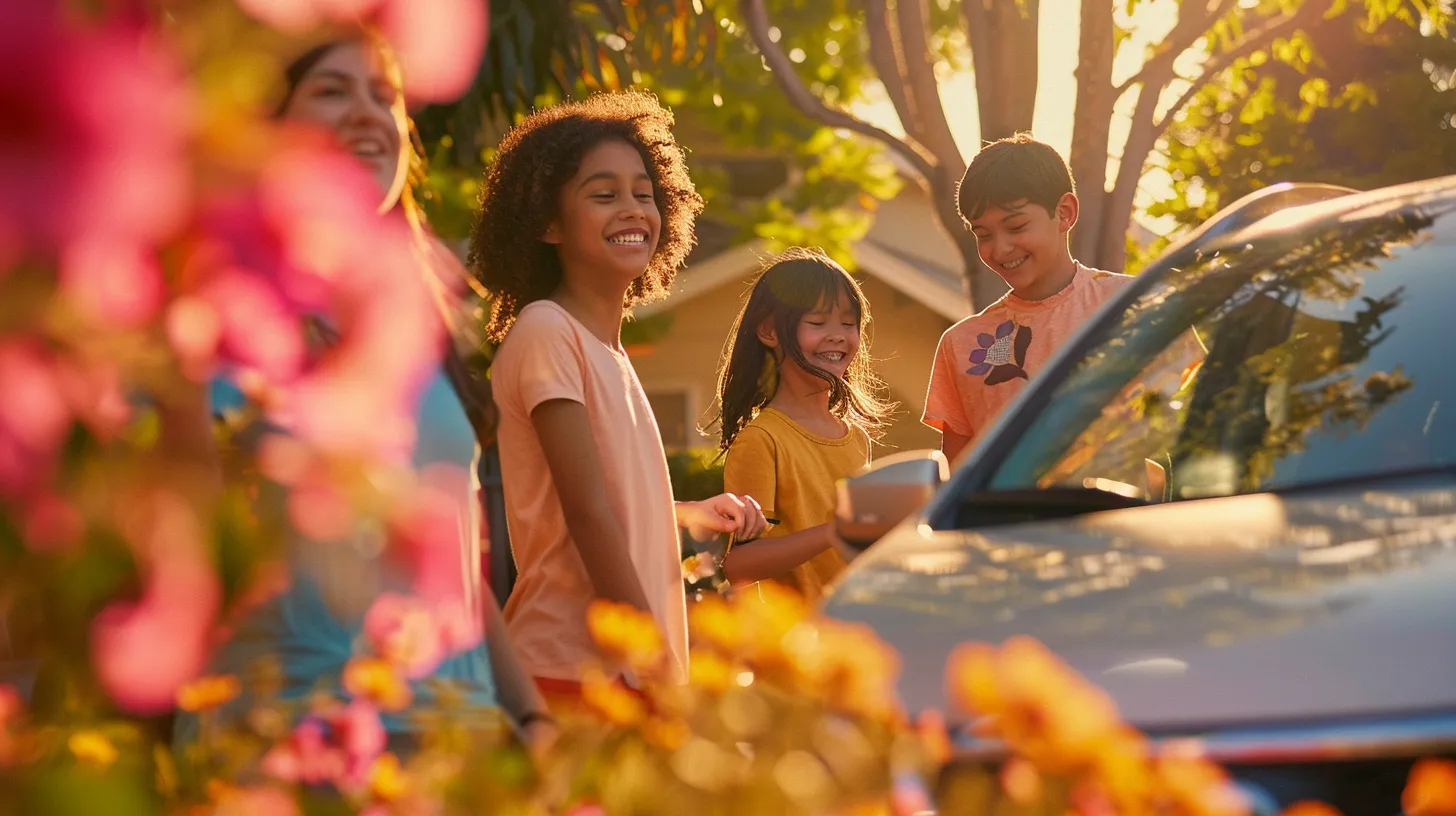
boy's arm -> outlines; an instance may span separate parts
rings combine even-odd
[[[959,457],[970,445],[973,437],[960,434],[947,427],[942,433],[942,439],[941,450],[950,464],[954,465]]]
[[[625,530],[607,502],[606,472],[592,433],[587,410],[582,403],[566,399],[553,399],[539,403],[531,413],[531,419],[541,444],[552,479],[560,499],[568,531],[583,561],[597,597],[650,611],[646,597],[625,548]]]
[[[922,422],[942,433],[941,450],[951,464],[969,446],[974,434],[961,401],[957,379],[960,375],[955,364],[950,359],[952,344],[949,331],[941,338],[933,361]]]

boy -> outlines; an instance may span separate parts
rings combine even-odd
[[[1069,167],[1055,149],[1023,133],[987,145],[971,162],[958,188],[958,211],[977,240],[980,259],[1012,288],[1010,292],[977,314],[954,325],[942,336],[934,360],[922,422],[942,432],[942,452],[954,463],[1047,359],[1104,303],[1133,278],[1086,267],[1071,257],[1068,235],[1078,219],[1079,205]]]

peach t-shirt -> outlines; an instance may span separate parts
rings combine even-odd
[[[978,437],[1048,359],[1107,301],[1134,278],[1078,265],[1071,283],[1055,295],[1040,301],[1028,301],[1009,293],[979,313],[956,324],[943,334],[935,355],[922,422],[930,427],[970,438]]]
[[[598,657],[584,618],[596,593],[567,527],[560,501],[530,414],[541,403],[562,398],[584,404],[600,458],[607,470],[602,482],[609,503],[626,535],[621,542],[590,542],[588,546],[611,546],[632,564],[671,653],[679,679],[685,678],[688,658],[685,592],[681,573],[680,546],[668,468],[657,424],[629,358],[604,344],[556,303],[541,300],[525,306],[493,359],[491,381],[500,414],[499,441],[508,529],[519,576],[504,611],[509,635],[528,673],[538,678],[579,680],[583,663]]]

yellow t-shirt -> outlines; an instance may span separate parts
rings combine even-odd
[[[837,480],[857,473],[870,462],[870,442],[862,429],[853,428],[841,438],[831,439],[813,434],[776,409],[765,408],[739,433],[728,452],[725,465],[725,489],[730,493],[751,495],[762,506],[765,516],[776,518],[781,522],[765,535],[765,540],[794,533],[833,521]],[[827,550],[778,580],[796,589],[811,601],[821,596],[824,587],[845,567],[845,562],[834,550]]]

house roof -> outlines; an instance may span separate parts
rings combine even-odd
[[[879,280],[952,322],[959,321],[972,313],[971,302],[966,292],[959,272],[897,250],[882,242],[866,238],[852,245],[861,273]],[[746,282],[772,254],[763,239],[733,246],[728,246],[711,221],[699,221],[699,244],[676,280],[672,294],[664,300],[640,306],[634,310],[638,317],[646,317],[672,310],[689,300],[733,282]]]

